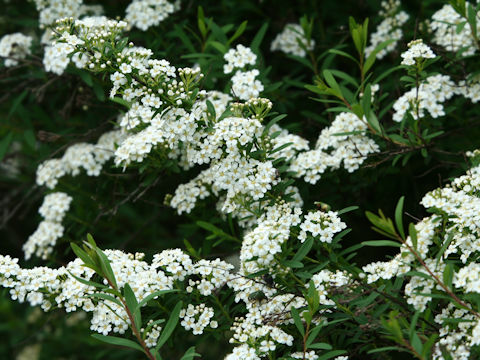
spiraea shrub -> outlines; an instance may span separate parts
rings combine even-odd
[[[480,5],[472,1],[289,1],[253,0],[231,1],[143,0],[119,1],[48,0],[2,1],[0,20],[0,187],[0,250],[0,357],[7,359],[171,359],[282,360],[429,359],[463,360],[480,358],[480,132],[479,103]]]

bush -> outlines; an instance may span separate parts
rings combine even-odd
[[[105,1],[102,5],[80,0],[35,0],[25,3],[5,0],[1,26],[0,52],[2,73],[0,161],[2,184],[2,254],[0,258],[0,312],[3,317],[1,355],[6,358],[29,359],[140,359],[324,359],[476,359],[480,354],[479,224],[480,162],[477,104],[480,97],[478,17],[480,6],[460,0],[408,2],[326,2],[218,1],[186,2],[161,0]]]

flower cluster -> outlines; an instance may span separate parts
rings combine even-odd
[[[473,54],[476,52],[477,48],[471,29],[468,24],[464,26],[459,27],[459,24],[466,21],[454,9],[451,5],[447,4],[433,14],[430,26],[434,33],[433,40],[434,43],[443,47],[449,51],[457,52],[462,50],[462,56],[468,56]],[[477,21],[477,31],[480,30],[480,26]]]
[[[248,65],[255,65],[256,63],[257,57],[250,48],[244,46],[240,44],[235,48],[230,49],[224,56],[225,61],[228,63],[224,65],[224,73],[229,74],[236,68],[242,69]]]
[[[307,40],[305,33],[302,27],[298,24],[292,23],[288,23],[284,28],[282,32],[277,35],[271,44],[271,51],[275,51],[279,50],[287,54],[290,54],[301,57],[306,57],[306,51],[312,51],[315,45],[315,41],[313,39]]]
[[[412,269],[418,274],[411,277],[405,288],[406,301],[420,311],[424,311],[436,292],[444,293],[444,288],[436,279],[444,279],[447,260],[453,256],[462,260],[458,270],[453,276],[452,283],[454,287],[467,293],[480,293],[479,265],[476,261],[480,248],[477,243],[480,236],[479,220],[480,204],[478,193],[480,186],[480,168],[477,164],[467,174],[453,180],[452,184],[426,194],[421,203],[435,214],[415,225],[417,239],[415,244],[410,235],[400,249],[400,253],[388,262],[380,262],[367,265],[363,269],[368,275],[367,282],[374,282],[380,279],[390,279],[398,275],[404,274]],[[470,347],[479,344],[480,326],[477,326],[478,320],[470,311],[453,307],[451,302],[434,320],[444,326],[440,332],[440,337],[436,344],[435,359],[443,359],[440,348],[445,347],[453,358],[469,359]],[[443,250],[437,255],[432,249],[436,240],[443,244]],[[456,319],[462,318],[466,322],[452,323],[448,321],[449,315]],[[439,229],[444,227],[442,238],[438,239]],[[478,152],[468,153],[473,157],[478,156]],[[418,258],[422,259],[423,263],[416,265]],[[412,248],[417,253],[416,257],[412,253]],[[433,273],[437,278],[428,276]]]
[[[204,331],[205,328],[209,326],[213,329],[217,328],[218,324],[215,320],[210,320],[214,317],[214,312],[213,308],[207,307],[203,303],[196,306],[189,304],[187,308],[182,310],[180,313],[180,317],[182,318],[181,324],[187,331],[192,330],[193,335],[201,335]]]
[[[153,26],[156,26],[163,21],[180,8],[180,1],[178,0],[174,3],[172,3],[167,0],[134,0],[127,6],[125,19],[129,24],[138,28],[144,31]]]
[[[340,113],[332,123],[330,127],[323,129],[317,141],[316,149],[300,153],[293,161],[291,165],[291,170],[296,172],[296,176],[300,177],[304,177],[305,181],[314,184],[320,179],[321,175],[329,169],[336,169],[340,168],[342,164],[347,171],[352,172],[359,168],[366,159],[369,154],[379,151],[378,145],[371,139],[364,134],[367,128],[366,121],[361,120],[355,115],[351,113]],[[340,134],[348,133],[348,135],[340,135]]]
[[[232,94],[242,100],[248,100],[253,98],[257,98],[264,89],[263,84],[255,78],[259,75],[259,70],[255,69],[248,71],[237,71],[232,78]]]
[[[379,14],[385,18],[378,26],[375,32],[371,34],[370,41],[370,45],[365,50],[366,56],[368,56],[381,44],[386,41],[393,40],[393,41],[377,53],[376,58],[381,59],[396,48],[398,42],[403,36],[401,27],[408,21],[409,15],[405,12],[400,10],[400,0],[389,0],[381,2],[382,8]]]
[[[411,66],[415,64],[421,60],[418,59],[424,59],[435,58],[435,55],[428,45],[423,43],[422,39],[412,40],[408,45],[408,50],[401,54],[402,60],[401,64]]]
[[[49,194],[45,197],[42,205],[39,209],[39,212],[44,219],[39,225],[36,231],[32,234],[24,245],[23,250],[25,254],[25,258],[28,260],[33,254],[44,259],[51,253],[58,239],[63,236],[64,228],[61,224],[65,215],[69,208],[72,198],[66,194],[61,192],[57,192]]]
[[[19,61],[26,58],[31,52],[32,37],[25,35],[21,33],[15,33],[3,36],[0,40],[0,57],[5,58],[4,63],[6,67],[18,65]]]
[[[427,111],[431,117],[436,118],[445,115],[444,108],[442,103],[451,98],[456,94],[461,93],[461,88],[456,86],[449,76],[440,74],[428,77],[423,83],[419,84],[418,88],[413,88],[404,94],[396,100],[393,106],[394,112],[392,119],[397,122],[401,122],[407,114],[411,115],[413,119],[417,120],[426,116]]]
[[[274,260],[275,254],[281,252],[283,243],[289,239],[290,235],[290,228],[299,224],[301,212],[299,208],[292,209],[288,204],[284,203],[266,209],[266,213],[259,219],[256,227],[245,235],[242,244],[240,255],[243,271],[247,274],[254,273],[264,268],[268,268],[274,264]]]
[[[120,131],[116,130],[105,133],[101,136],[96,144],[80,143],[73,145],[66,150],[62,158],[58,159],[51,159],[44,162],[37,168],[37,177],[36,181],[39,186],[44,185],[51,190],[57,185],[58,179],[66,175],[76,176],[80,173],[81,169],[85,170],[88,176],[98,176],[104,164],[113,157],[116,146],[122,141],[123,137]]]
[[[346,224],[341,221],[336,212],[330,211],[326,212],[320,211],[314,211],[305,215],[305,219],[300,226],[301,232],[299,236],[299,241],[304,242],[308,235],[318,238],[321,242],[331,243],[333,239],[334,234],[338,233],[346,228]]]

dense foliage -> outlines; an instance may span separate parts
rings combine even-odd
[[[480,355],[480,162],[477,103],[480,99],[479,49],[480,5],[463,1],[296,1],[244,0],[240,1],[134,0],[130,1],[36,0],[25,1],[3,0],[0,21],[0,183],[1,189],[0,244],[0,357],[22,359],[265,359],[477,359]]]

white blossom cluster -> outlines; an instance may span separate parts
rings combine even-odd
[[[42,205],[39,209],[39,212],[44,219],[39,225],[36,231],[31,235],[23,246],[23,250],[25,254],[25,259],[29,259],[33,254],[44,259],[52,252],[57,240],[64,234],[64,228],[61,224],[65,215],[69,208],[72,198],[63,192],[54,192],[45,197]]]
[[[129,319],[123,307],[113,302],[99,298],[88,296],[95,293],[95,287],[78,282],[71,274],[91,281],[94,271],[84,266],[81,260],[77,259],[66,266],[56,269],[41,267],[30,269],[22,269],[18,264],[18,259],[13,259],[8,256],[0,256],[0,286],[10,288],[11,299],[21,302],[27,301],[33,306],[40,305],[45,312],[56,307],[63,307],[68,312],[82,310],[94,313],[91,322],[91,330],[107,335],[112,332],[122,334],[128,329]],[[139,302],[154,292],[172,289],[176,281],[183,281],[189,276],[199,277],[203,281],[207,279],[214,279],[215,286],[223,285],[229,277],[232,266],[218,259],[211,262],[207,260],[202,260],[198,263],[193,263],[189,256],[178,249],[171,249],[155,255],[150,265],[143,260],[144,255],[140,253],[128,254],[118,250],[106,250],[105,253],[109,259],[118,287],[122,289],[128,282]],[[197,325],[191,325],[192,329],[200,334],[205,326],[216,327],[216,322],[212,320],[213,310],[202,305],[195,307],[189,305],[182,312],[183,320],[189,323],[188,317],[197,317]],[[149,333],[146,334],[148,346],[154,347],[159,334],[159,327],[149,327]],[[204,327],[200,331],[198,327]]]
[[[478,49],[469,25],[467,24],[459,28],[459,24],[463,23],[467,20],[463,18],[457,13],[451,5],[447,4],[433,14],[430,25],[434,35],[432,40],[434,43],[443,47],[449,51],[457,52],[462,50],[462,56],[468,56],[474,54]],[[477,20],[477,31],[480,31],[480,25]]]
[[[408,45],[408,50],[401,54],[402,60],[401,64],[411,66],[416,64],[420,59],[424,59],[435,58],[436,55],[434,53],[428,45],[424,44],[422,39],[412,40]]]
[[[322,211],[313,211],[315,212],[310,212],[304,216],[304,220],[300,226],[301,231],[298,239],[303,243],[309,235],[319,239],[322,242],[331,243],[335,234],[347,228],[345,223],[341,221],[337,213],[333,211],[324,212]]]
[[[282,252],[282,244],[288,240],[290,236],[290,228],[299,224],[301,220],[301,209],[297,208],[293,209],[286,203],[266,208],[265,214],[259,219],[256,227],[245,235],[243,240],[240,254],[240,258],[243,270],[247,274],[254,273],[264,268],[268,268],[274,264],[275,254]]]
[[[391,260],[387,262],[374,262],[364,266],[363,269],[367,276],[367,282],[372,283],[377,281],[380,279],[391,279],[396,276],[404,274],[411,270],[411,264],[416,258],[405,244],[400,247],[400,252]],[[433,244],[433,239],[436,229],[439,225],[435,218],[428,217],[415,224],[415,227],[417,235],[417,246],[416,250],[419,255],[426,257],[430,246]],[[408,236],[406,242],[411,248],[413,245],[411,238]]]
[[[460,87],[457,87],[448,75],[437,74],[429,77],[416,88],[413,88],[396,100],[393,106],[394,112],[392,119],[397,122],[401,122],[407,113],[411,115],[416,120],[420,119],[426,116],[427,112],[431,117],[436,118],[445,115],[443,103],[462,91]]]
[[[259,70],[255,69],[248,71],[237,71],[232,78],[232,94],[242,100],[248,100],[253,98],[257,98],[264,89],[263,84],[255,78],[259,75]]]
[[[316,289],[317,289],[321,305],[335,305],[335,302],[329,298],[329,291],[331,287],[339,288],[348,285],[352,283],[352,282],[349,276],[346,272],[342,271],[333,272],[329,270],[322,270],[318,273],[313,275],[311,279],[314,283]]]
[[[375,32],[372,33],[370,39],[370,45],[364,50],[367,57],[382,43],[389,40],[393,40],[392,42],[376,54],[376,58],[381,59],[396,48],[398,41],[403,37],[402,26],[409,20],[409,15],[405,12],[400,10],[401,3],[400,0],[390,0],[381,2],[382,9],[379,13],[384,19],[377,27]]]
[[[81,13],[83,2],[83,0],[33,0],[37,9],[39,12],[39,22],[41,27],[46,27],[53,24],[57,20],[61,18],[72,17],[77,18]]]
[[[145,31],[152,26],[158,26],[163,21],[180,8],[180,1],[178,0],[173,3],[166,0],[134,0],[127,6],[126,12],[125,21],[141,30]]]
[[[187,331],[192,330],[193,335],[201,335],[204,331],[205,328],[209,326],[213,329],[217,328],[218,324],[215,320],[211,320],[214,315],[214,308],[206,307],[203,303],[195,306],[191,304],[189,304],[186,309],[182,309],[180,313],[180,318],[182,318],[181,324]]]
[[[231,73],[235,68],[241,69],[249,65],[255,65],[256,63],[257,57],[250,48],[240,44],[235,48],[231,48],[224,56],[225,61],[228,63],[224,65],[224,73],[227,74]]]
[[[224,66],[224,73],[227,74],[231,73],[235,68],[237,70],[231,80],[232,82],[232,86],[231,91],[234,96],[241,100],[248,100],[258,98],[259,95],[264,89],[263,83],[255,78],[261,73],[256,69],[246,70],[247,65],[255,65],[257,57],[250,48],[244,46],[240,44],[235,48],[230,49],[224,56],[225,61],[227,62]]]
[[[279,33],[271,43],[271,51],[275,51],[279,50],[287,54],[290,54],[301,57],[306,57],[306,50],[309,51],[313,50],[316,42],[312,39],[308,40],[303,29],[300,24],[292,23],[288,23],[284,28],[281,33]]]
[[[373,282],[383,279],[390,279],[395,276],[404,274],[411,270],[425,274],[425,276],[413,275],[405,287],[406,301],[420,311],[424,311],[433,297],[427,295],[445,291],[442,286],[429,274],[426,267],[440,279],[443,279],[447,258],[453,254],[464,264],[453,275],[452,283],[454,288],[465,293],[480,293],[480,266],[476,260],[480,251],[478,240],[480,236],[480,200],[478,196],[480,185],[480,166],[476,165],[464,175],[453,180],[451,184],[427,193],[420,203],[436,214],[416,224],[417,241],[415,245],[409,235],[405,244],[401,246],[400,251],[391,261],[373,263],[363,267],[364,272],[368,275],[367,282]],[[480,321],[468,310],[458,308],[451,303],[434,320],[443,326],[439,333],[440,337],[434,347],[434,359],[444,359],[440,347],[445,347],[453,359],[469,359],[471,347],[480,344]],[[434,240],[438,233],[445,234],[440,239],[442,245],[445,244],[444,251],[436,256],[432,251]],[[414,249],[424,264],[414,264],[417,259],[410,249]],[[452,323],[446,320],[451,319],[465,319],[465,321]],[[479,151],[466,154],[472,157],[478,157]],[[449,219],[442,225],[442,219]]]
[[[105,42],[111,36],[118,36],[121,32],[127,28],[127,23],[123,21],[114,21],[102,16],[94,16],[90,17],[86,17],[81,20],[75,20],[76,29],[78,29],[78,36],[70,34],[62,27],[57,27],[57,31],[60,31],[61,35],[58,41],[48,41],[45,51],[43,62],[46,71],[52,72],[58,75],[62,75],[70,61],[70,55],[76,50],[77,46],[82,45],[87,41],[98,47],[103,47]],[[95,67],[95,62],[101,54],[97,51],[93,56],[90,54],[77,52],[72,56],[72,60],[78,68],[84,68],[88,65],[91,70]],[[66,20],[62,18],[57,20],[56,24],[72,23],[75,17],[71,17]]]
[[[289,160],[295,157],[298,153],[303,152],[309,150],[309,144],[307,140],[299,136],[294,134],[290,134],[287,130],[283,129],[275,123],[269,130],[270,135],[275,134],[279,134],[272,139],[272,145],[274,149],[278,148],[286,144],[290,144],[289,146],[284,148],[281,150],[274,153],[272,157],[279,158],[284,157]]]
[[[0,39],[0,58],[4,58],[4,65],[7,67],[18,65],[19,61],[25,59],[31,52],[32,37],[25,35],[21,33],[15,33],[11,34],[5,35]]]
[[[360,119],[352,113],[340,113],[332,123],[330,127],[323,129],[317,141],[316,148],[313,150],[302,152],[294,159],[290,167],[291,170],[296,172],[296,177],[303,177],[307,183],[315,184],[328,169],[336,169],[340,168],[342,164],[345,169],[350,172],[356,171],[366,159],[368,155],[379,151],[378,145],[371,139],[364,134],[367,129],[366,121]]]
[[[478,321],[475,321],[475,316],[467,311],[467,310],[456,307],[451,303],[447,307],[442,309],[441,313],[435,316],[435,322],[442,326],[439,332],[440,338],[433,348],[432,359],[437,360],[445,360],[444,354],[442,352],[442,348],[446,349],[453,359],[466,360],[470,360],[470,346],[466,344],[477,345],[479,344],[475,342],[480,338],[480,334],[475,334],[475,329],[480,330]],[[450,319],[457,319],[461,321],[456,324],[446,322]]]
[[[116,146],[121,142],[124,136],[117,130],[113,130],[102,135],[99,139],[96,144],[82,143],[78,143],[69,147],[61,159],[51,159],[44,162],[38,167],[36,175],[36,181],[39,186],[45,185],[47,188],[52,189],[57,185],[58,179],[66,175],[77,176],[83,168],[89,176],[98,176],[104,164],[113,157]]]

